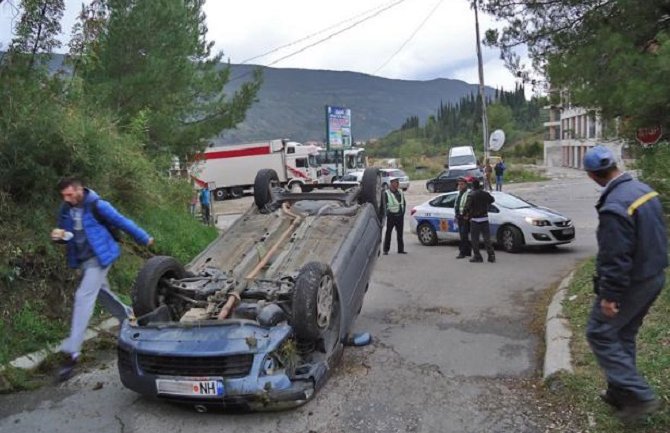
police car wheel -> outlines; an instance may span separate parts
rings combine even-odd
[[[437,237],[436,233],[434,229],[430,224],[426,223],[421,223],[417,228],[417,232],[418,238],[421,243],[426,246],[433,246],[437,244]]]

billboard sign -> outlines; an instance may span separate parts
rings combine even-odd
[[[328,149],[338,150],[347,149],[352,147],[351,123],[351,110],[344,107],[336,107],[326,105],[326,111],[327,139]]]

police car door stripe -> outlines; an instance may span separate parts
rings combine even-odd
[[[648,201],[655,197],[659,195],[657,191],[652,191],[635,200],[628,208],[628,213],[631,217],[636,210],[636,209]]]

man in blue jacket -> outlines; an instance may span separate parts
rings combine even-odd
[[[114,228],[126,231],[138,244],[151,246],[154,239],[132,221],[121,214],[108,202],[103,200],[93,191],[84,187],[81,180],[74,178],[64,178],[57,185],[64,202],[59,211],[57,229],[52,230],[51,235],[52,240],[66,244],[68,266],[81,269],[81,281],[75,293],[70,335],[63,343],[61,347],[64,357],[63,363],[58,373],[58,380],[63,381],[69,379],[72,375],[84,340],[84,336],[94,309],[96,298],[115,317],[120,321],[133,316],[132,309],[122,303],[110,289],[107,277],[111,265],[119,258],[121,250],[110,229]]]
[[[594,281],[595,300],[588,320],[586,334],[591,348],[606,376],[608,387],[601,395],[602,400],[616,408],[618,417],[625,419],[634,419],[656,411],[660,404],[653,391],[636,369],[636,337],[645,316],[663,288],[665,280],[664,269],[668,266],[667,247],[668,240],[661,203],[656,192],[647,185],[634,179],[617,168],[615,156],[609,148],[602,146],[595,146],[586,153],[583,160],[588,176],[604,189],[596,206],[599,217],[599,225],[597,231],[598,251]]]

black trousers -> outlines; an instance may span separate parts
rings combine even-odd
[[[494,251],[491,243],[489,221],[479,222],[470,221],[470,229],[471,239],[473,254],[475,258],[481,258],[480,248],[479,245],[480,239],[480,235],[483,237],[485,246],[487,252],[489,257],[495,256]]]
[[[404,215],[400,214],[401,215],[388,214],[386,220],[386,230],[384,240],[383,251],[387,253],[390,249],[391,237],[392,231],[395,227],[396,233],[398,249],[398,252],[403,252],[404,250],[403,232],[404,220]]]
[[[471,254],[470,231],[470,225],[469,221],[464,218],[459,216],[457,219],[460,239],[459,244],[459,254],[463,256],[470,256]]]

